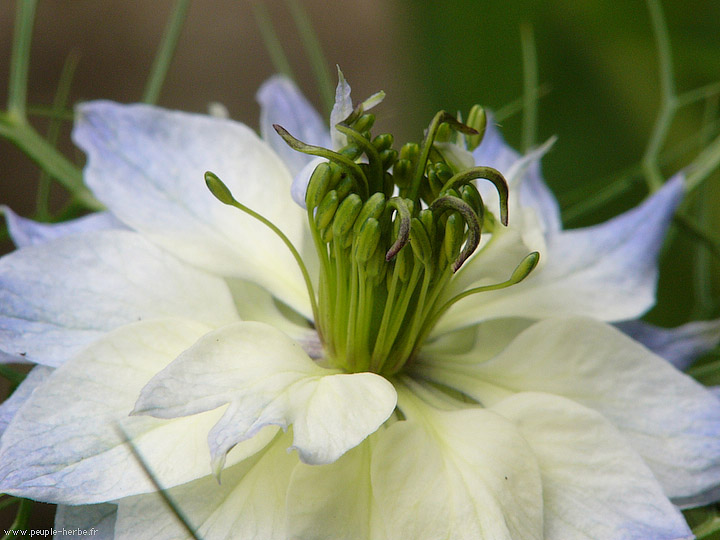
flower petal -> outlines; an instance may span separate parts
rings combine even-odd
[[[287,495],[287,537],[308,540],[379,540],[381,532],[378,528],[377,517],[377,508],[375,508],[370,479],[371,443],[373,435],[332,463],[320,466],[301,463],[294,469]]]
[[[568,399],[541,393],[520,393],[498,403],[491,409],[515,423],[523,437],[529,444],[540,466],[544,506],[545,540],[592,540],[606,538],[674,540],[693,537],[682,515],[667,498],[658,482],[637,453],[630,448],[626,439],[601,415]]]
[[[679,370],[685,370],[701,355],[713,349],[720,341],[720,319],[708,321],[694,321],[675,328],[662,328],[640,321],[630,321],[619,323],[616,326],[625,333],[643,344],[655,353],[669,361]]]
[[[513,425],[496,413],[478,408],[448,411],[435,409],[425,404],[405,390],[399,390],[400,407],[408,420],[397,422],[381,433],[372,457],[372,487],[388,538],[411,538],[417,540],[435,540],[439,538],[458,540],[485,538],[502,539],[541,539],[543,531],[542,498],[539,469],[529,447]]]
[[[520,206],[534,209],[538,217],[541,221],[543,230],[549,235],[562,230],[559,207],[555,197],[542,179],[539,159],[547,149],[531,159],[530,163],[523,163],[527,156],[523,157],[506,143],[491,115],[488,116],[485,134],[481,143],[473,153],[477,166],[490,166],[500,171],[511,184],[511,188],[517,193],[518,202]]]
[[[168,495],[182,512],[198,536],[206,540],[232,540],[241,539],[286,540],[285,527],[285,502],[288,483],[293,469],[298,462],[297,456],[285,452],[290,437],[286,435],[275,440],[265,452],[227,469],[224,473],[222,485],[210,476],[167,490]],[[115,530],[115,540],[135,540],[139,538],[151,538],[155,540],[184,540],[190,537],[177,518],[155,493],[119,500]]]
[[[50,224],[37,222],[17,215],[7,206],[0,205],[0,213],[4,214],[11,239],[18,248],[42,243],[60,237],[84,232],[114,229],[125,229],[124,225],[108,212],[100,212],[64,222]]]
[[[474,362],[474,354],[421,357],[416,367],[419,375],[450,385],[487,405],[519,391],[536,391],[561,395],[600,412],[618,428],[647,463],[671,499],[691,497],[720,485],[720,401],[705,388],[611,326],[588,319],[548,319],[537,323],[521,333],[499,354],[485,362]]]
[[[222,205],[208,190],[203,179],[205,171],[210,170],[219,176],[238,200],[278,226],[298,248],[302,244],[305,227],[305,214],[287,197],[278,195],[290,192],[291,177],[280,159],[246,126],[231,121],[199,115],[167,111],[144,105],[119,105],[108,102],[94,102],[81,105],[73,134],[74,140],[89,155],[84,178],[93,192],[120,220],[187,262],[219,275],[239,277],[257,282],[299,311],[309,313],[309,301],[302,276],[288,249],[268,227],[237,209]]]
[[[76,506],[59,505],[56,512],[54,528],[57,530],[55,538],[66,540],[86,540],[89,536],[94,540],[115,540],[114,531],[117,509],[116,504],[97,504]],[[77,534],[68,533],[74,530]]]
[[[7,353],[24,355],[28,360],[55,367],[111,329],[135,321],[158,317],[177,316],[196,320],[217,326],[237,319],[231,296],[223,281],[183,264],[134,232],[117,230],[86,233],[59,238],[41,245],[23,248],[0,259],[0,342]]]
[[[45,366],[38,365],[31,370],[20,385],[0,406],[0,438],[15,415],[20,407],[27,401],[34,390],[45,382],[45,381],[54,370]]]
[[[658,271],[656,261],[667,226],[683,194],[683,177],[677,176],[641,205],[600,225],[561,232],[548,238],[547,251],[540,251],[540,265],[522,282],[506,289],[481,293],[480,297],[471,296],[456,303],[438,325],[445,331],[491,318],[508,317],[544,318],[556,316],[560,314],[586,316],[606,321],[617,321],[637,318],[654,305]],[[506,276],[498,281],[507,280],[512,270],[507,268],[510,255],[519,264],[523,244],[511,236],[518,234],[511,229],[500,230],[500,238],[488,250],[487,254],[480,253],[476,256],[481,275],[486,276],[482,266],[494,265]],[[485,276],[483,281],[468,286],[489,284]],[[504,247],[509,241],[511,249]]]
[[[320,367],[311,360],[298,344],[281,332],[265,324],[253,322],[243,322],[230,325],[205,336],[147,384],[136,404],[135,414],[147,414],[160,418],[173,418],[209,410],[230,403],[222,418],[210,433],[209,440],[216,472],[222,465],[225,453],[236,444],[251,437],[266,425],[293,426],[295,448],[304,462],[314,464],[331,463],[378,428],[393,412],[396,402],[396,393],[391,384],[380,376],[370,373],[344,374]]]
[[[117,431],[118,422],[134,440],[134,444],[163,484],[170,487],[211,473],[210,458],[205,439],[206,433],[219,418],[221,410],[168,422],[151,418],[127,418],[140,390],[147,381],[209,328],[194,322],[167,319],[136,323],[114,331],[53,372],[19,409],[0,441],[0,491],[47,501],[76,504],[101,502],[138,493],[151,492],[154,488]],[[260,450],[274,435],[268,432],[232,451],[227,460],[234,463]]]
[[[260,132],[263,139],[268,142],[275,152],[283,161],[293,176],[297,175],[312,157],[292,149],[277,133],[273,128],[273,124],[279,124],[296,138],[308,144],[328,148],[330,144],[329,133],[324,121],[291,80],[284,76],[276,75],[267,80],[260,88],[255,96],[261,107],[260,118]]]
[[[335,128],[337,124],[343,122],[353,111],[353,106],[351,96],[351,88],[338,66],[338,82],[335,94],[335,102],[330,115],[330,132],[332,141],[333,149],[338,150],[347,144],[347,137]]]

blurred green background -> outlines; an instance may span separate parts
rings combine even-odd
[[[521,33],[533,36],[539,86],[536,144],[556,134],[558,142],[542,162],[545,177],[559,199],[568,227],[593,225],[632,206],[648,194],[641,177],[628,174],[638,166],[650,138],[660,103],[658,55],[648,7],[644,0],[564,0],[446,1],[390,0],[346,1],[307,0],[296,3],[306,12],[316,32],[330,71],[340,64],[358,100],[382,88],[388,96],[377,112],[379,128],[396,134],[396,141],[417,140],[437,109],[466,111],[476,102],[502,112],[523,97],[523,58]],[[265,13],[273,25],[300,87],[317,107],[322,107],[322,94],[293,16],[293,1],[193,0],[158,104],[165,107],[204,112],[211,101],[225,104],[232,117],[256,128],[259,110],[253,98],[257,87],[275,71],[257,24],[256,13]],[[117,0],[42,0],[38,6],[31,55],[28,96],[30,104],[45,105],[52,103],[64,63],[71,54],[78,60],[69,101],[105,98],[125,102],[139,101],[174,0],[136,2]],[[691,319],[720,317],[720,176],[716,173],[683,203],[680,223],[673,226],[663,256],[658,306],[649,314],[649,320],[670,327]],[[663,0],[662,4],[674,60],[674,80],[679,94],[720,81],[720,3],[715,0]],[[705,97],[678,112],[663,150],[665,178],[689,164],[703,146],[718,137],[718,93],[707,92]],[[0,201],[25,216],[34,216],[39,172],[19,150],[0,138]],[[6,101],[15,1],[0,0],[0,104]],[[523,145],[523,115],[521,110],[499,122],[508,141],[517,149]],[[59,148],[80,165],[83,157],[69,143],[70,122],[64,126]],[[67,200],[61,188],[52,187],[51,211],[58,211]],[[595,206],[593,202],[620,186],[619,195]],[[48,122],[37,115],[32,121],[43,134]],[[12,249],[6,239],[0,249]]]

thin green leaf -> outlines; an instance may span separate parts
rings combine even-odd
[[[157,103],[162,87],[176,48],[178,41],[187,13],[189,5],[189,0],[177,0],[175,7],[167,23],[160,46],[154,60],[142,100],[145,103],[153,104]]]
[[[46,139],[52,147],[56,147],[60,132],[62,121],[60,114],[67,106],[73,77],[79,60],[79,54],[74,50],[66,59],[61,73],[56,93],[53,102],[52,110],[54,113],[49,124]],[[38,189],[36,196],[36,218],[41,221],[47,221],[49,217],[50,176],[46,171],[42,170],[40,174]]]
[[[299,33],[306,53],[308,57],[318,85],[322,105],[328,115],[334,105],[333,79],[316,33],[313,28],[308,15],[297,0],[286,0]]]
[[[26,118],[26,111],[28,76],[30,51],[37,0],[16,0],[16,15],[10,66],[10,71],[8,95],[8,113],[10,117],[19,122],[24,122]]]
[[[2,538],[2,540],[14,539],[25,535],[21,531],[27,532],[29,519],[33,504],[33,501],[26,499],[22,499],[20,502],[19,508],[14,521],[10,528]]]
[[[289,78],[294,80],[294,76],[288,60],[283,49],[276,31],[273,25],[267,9],[263,3],[255,0],[252,4],[254,18],[259,29],[266,49],[271,59],[275,71],[284,75]]]

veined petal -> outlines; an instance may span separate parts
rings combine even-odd
[[[72,234],[94,231],[113,229],[125,229],[126,227],[109,212],[100,212],[64,222],[50,224],[37,222],[17,215],[8,206],[0,206],[0,213],[4,214],[10,236],[14,244],[19,248],[43,243],[53,239]]]
[[[675,328],[662,328],[640,321],[630,321],[619,323],[616,326],[625,333],[643,344],[655,353],[669,361],[679,370],[685,370],[701,355],[713,349],[720,341],[720,319],[708,321],[694,321]]]
[[[14,252],[0,259],[0,342],[3,349],[10,354],[19,354],[37,363],[56,366],[110,330],[131,322],[153,318],[174,316],[197,320],[215,327],[238,319],[230,293],[222,280],[186,265],[133,232],[116,230],[78,234],[56,239],[38,246],[30,246]]]
[[[279,158],[246,126],[227,120],[160,109],[144,105],[119,105],[108,102],[92,102],[80,106],[73,134],[74,140],[89,155],[84,177],[91,190],[120,220],[184,260],[216,274],[239,277],[257,282],[287,303],[306,314],[310,312],[306,289],[300,271],[286,246],[269,228],[241,211],[222,204],[209,192],[204,181],[204,173],[209,170],[218,175],[238,200],[278,226],[296,246],[301,246],[306,225],[304,213],[287,197],[277,195],[289,192],[292,177]]]
[[[45,381],[54,370],[49,367],[38,365],[31,370],[20,385],[0,406],[0,438],[19,409],[29,398],[33,391],[38,387],[45,382]]]
[[[667,498],[658,482],[637,453],[631,449],[627,441],[603,416],[568,399],[541,393],[519,393],[493,406],[491,410],[514,422],[538,461],[541,473],[544,508],[545,540],[590,540],[603,539],[668,540],[689,539],[693,536],[682,515]]]
[[[224,473],[222,484],[218,484],[217,479],[210,476],[168,490],[168,495],[181,510],[198,536],[204,540],[230,540],[243,539],[286,540],[285,523],[285,504],[287,488],[292,471],[298,462],[297,456],[286,452],[289,435],[278,437],[263,453],[227,469]],[[189,536],[176,517],[156,494],[149,494],[117,501],[118,511],[115,529],[115,540],[135,540],[139,538],[151,538],[155,540],[186,540]]]
[[[297,465],[293,472],[287,494],[287,538],[311,540],[379,540],[382,533],[371,485],[371,469],[372,441],[378,434],[374,434],[359,445],[349,451],[333,463],[320,466],[301,463]]]
[[[586,316],[606,321],[617,321],[630,319],[640,316],[654,304],[658,271],[656,261],[667,226],[684,192],[682,176],[677,176],[641,205],[600,225],[561,232],[548,238],[547,251],[540,251],[541,264],[522,282],[506,289],[481,293],[480,297],[471,296],[458,302],[437,327],[445,330],[491,318],[516,316],[530,318],[554,317],[559,314]],[[515,249],[490,258],[493,251],[489,248],[486,260],[481,252],[476,255],[478,265],[490,264],[500,269],[508,268],[508,252],[514,255],[523,245],[516,241],[511,244]],[[495,247],[501,247],[505,239],[511,240],[512,229],[500,231],[501,236]],[[490,281],[486,278],[470,286],[486,285]],[[496,257],[503,263],[494,265]],[[509,277],[509,271],[505,270],[505,277],[501,281]],[[515,256],[518,264],[522,256]]]
[[[255,322],[242,322],[227,326],[205,336],[147,384],[136,404],[135,414],[146,414],[161,418],[184,416],[214,409],[229,403],[227,410],[208,436],[216,472],[222,465],[225,453],[236,444],[251,437],[266,425],[293,426],[294,438],[293,445],[304,462],[314,464],[331,463],[375,431],[393,412],[396,402],[396,392],[387,380],[373,373],[344,374],[321,367],[311,360],[298,344],[271,326]]]
[[[97,504],[76,506],[59,505],[56,514],[54,527],[58,532],[55,538],[66,540],[86,540],[89,536],[94,540],[115,540],[114,531],[117,509],[116,504]],[[69,531],[77,531],[79,534],[61,534],[62,530]]]
[[[379,434],[377,445],[373,451],[371,472],[373,493],[377,500],[380,517],[388,538],[412,538],[416,540],[435,540],[439,538],[458,540],[485,538],[502,539],[541,539],[543,532],[542,496],[539,471],[534,457],[529,447],[512,423],[493,412],[479,408],[456,410],[438,410],[424,403],[404,389],[399,389],[400,407],[408,419],[395,423]]]
[[[292,81],[286,77],[280,75],[276,75],[267,80],[260,88],[255,96],[261,107],[260,118],[260,132],[263,139],[268,142],[275,152],[283,161],[293,176],[297,175],[307,163],[314,158],[292,149],[277,133],[272,127],[275,123],[280,125],[296,138],[308,144],[328,148],[330,144],[329,132],[325,122]]]
[[[335,94],[335,102],[330,115],[330,131],[332,142],[332,147],[336,150],[341,148],[347,144],[347,137],[336,129],[335,126],[346,119],[353,111],[353,106],[351,96],[351,88],[338,66],[338,82]]]
[[[720,401],[705,388],[611,326],[590,319],[570,318],[541,321],[522,332],[499,354],[483,363],[472,362],[473,354],[421,357],[416,368],[420,375],[448,384],[488,405],[515,392],[536,391],[561,395],[600,412],[618,428],[642,457],[659,480],[668,496],[675,499],[691,497],[720,485]]]
[[[164,485],[171,486],[210,474],[210,457],[206,443],[206,433],[219,418],[221,411],[212,411],[201,415],[170,421],[144,417],[128,418],[140,390],[151,377],[209,329],[202,324],[175,319],[136,323],[114,331],[56,370],[31,395],[15,415],[0,441],[0,491],[27,497],[68,504],[83,504],[101,502],[138,493],[151,492],[155,489],[116,430],[119,423],[132,438],[135,446]],[[271,430],[234,449],[228,459],[234,463],[260,450],[274,436]]]
[[[523,157],[505,142],[492,116],[488,115],[485,134],[481,143],[473,153],[476,165],[493,167],[501,172],[509,182],[511,188],[517,195],[519,206],[533,208],[542,224],[543,231],[550,235],[562,230],[559,207],[554,196],[542,178],[539,158],[548,150],[544,149],[539,155],[534,155],[528,163],[527,156]]]

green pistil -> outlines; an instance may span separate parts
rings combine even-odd
[[[364,113],[361,105],[337,129],[347,137],[348,145],[335,151],[304,144],[278,125],[275,130],[296,150],[329,159],[313,171],[306,192],[307,216],[320,263],[319,285],[315,313],[316,326],[330,364],[349,372],[372,371],[389,377],[399,372],[415,355],[437,321],[454,302],[470,294],[508,286],[523,279],[537,263],[537,254],[529,255],[507,282],[487,287],[468,290],[449,300],[441,294],[459,269],[477,249],[483,228],[492,230],[501,225],[485,208],[481,197],[473,181],[486,178],[496,186],[500,202],[500,223],[507,224],[507,185],[500,172],[488,167],[476,167],[460,171],[443,157],[442,148],[433,146],[436,140],[473,149],[479,144],[485,127],[485,113],[475,106],[470,116],[471,127],[442,111],[435,116],[421,145],[408,143],[398,152],[392,149],[393,139],[391,135],[370,136],[375,116]]]

